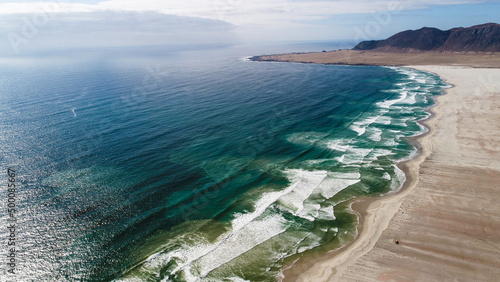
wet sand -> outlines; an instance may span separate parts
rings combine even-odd
[[[339,251],[315,257],[309,264],[300,261],[285,272],[285,281],[496,281],[500,274],[500,68],[493,69],[434,65],[430,66],[409,66],[414,68],[436,73],[455,86],[446,91],[447,95],[438,97],[438,105],[432,109],[436,116],[424,122],[432,131],[417,140],[421,144],[422,155],[405,164],[408,180],[401,192],[372,201],[354,204],[352,208],[361,214],[359,233],[355,240]]]

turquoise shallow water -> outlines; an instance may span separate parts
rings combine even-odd
[[[228,280],[272,281],[279,277],[282,263],[325,244],[342,244],[353,235],[356,220],[345,203],[353,198],[366,195],[377,196],[400,188],[405,176],[396,166],[397,162],[412,157],[417,151],[405,138],[426,132],[416,121],[429,117],[425,110],[446,85],[434,75],[403,68],[359,67],[250,62],[242,57],[259,53],[243,48],[218,47],[208,50],[167,51],[155,50],[85,53],[75,56],[46,59],[30,58],[5,62],[0,80],[1,166],[17,168],[21,188],[18,194],[21,246],[19,253],[20,279],[71,281],[77,280],[92,281],[217,281]]]

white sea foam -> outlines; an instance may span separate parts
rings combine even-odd
[[[396,83],[397,86],[404,86],[411,83],[409,82],[399,82],[401,83]]]
[[[259,245],[280,234],[286,231],[287,225],[286,226],[287,221],[280,215],[273,215],[268,217],[251,222],[244,227],[240,232],[234,233],[216,246],[209,254],[199,257],[195,263],[197,271],[200,271],[201,277],[205,276],[215,269]]]
[[[349,128],[350,129],[358,133],[358,137],[359,136],[363,135],[366,131],[367,127],[374,123],[381,115],[381,114],[377,115],[369,115],[366,117],[361,117],[350,125]]]
[[[364,134],[366,130],[365,125],[359,122],[354,122],[354,123],[350,125],[349,129],[350,129],[358,133],[358,136],[360,136]]]
[[[280,197],[279,202],[284,206],[292,211],[293,213],[298,214],[303,208],[304,201],[306,200],[321,183],[327,175],[327,171],[309,171],[297,169],[292,169],[284,171],[288,177],[293,184],[294,187],[291,192],[284,195]]]
[[[402,101],[407,97],[408,91],[401,90],[400,92],[399,90],[400,95],[398,98],[390,100],[386,100],[381,102],[376,103],[377,106],[388,109],[392,106]]]
[[[391,177],[386,171],[383,176],[383,178],[387,180],[391,180]]]
[[[299,212],[298,211],[295,215],[306,219],[310,221],[312,221],[316,220],[319,216],[319,211],[321,208],[320,204],[314,203],[305,203],[304,202],[303,207]]]
[[[404,100],[399,101],[398,104],[412,105],[416,103],[416,93],[414,92],[406,92],[408,93]]]
[[[318,188],[319,193],[326,199],[329,199],[336,195],[336,194],[350,186],[360,182],[360,178],[361,176],[359,172],[354,173],[330,173],[329,175]]]
[[[381,116],[378,118],[377,119],[375,123],[379,124],[388,125],[391,123],[392,118],[388,116]]]
[[[235,282],[250,282],[250,280],[246,280],[239,277],[228,277],[230,278],[225,278],[225,280],[227,280]]]
[[[355,173],[328,173],[328,176],[313,190],[311,194],[320,195],[324,198],[327,199],[331,198],[343,190],[356,183],[360,182],[361,173],[357,172]],[[321,207],[321,205],[308,199],[304,200],[303,208],[294,214],[294,215],[313,221],[317,219],[334,220],[335,219],[334,212],[334,207],[332,206]]]
[[[268,207],[280,199],[281,197],[290,193],[300,185],[301,183],[300,179],[282,191],[276,192],[267,193],[263,194],[261,198],[257,202],[254,206],[255,208],[254,212],[242,214],[239,214],[232,220],[233,232],[237,232],[259,216],[261,216]]]
[[[343,142],[345,141],[331,141],[327,143],[328,148],[329,148],[334,151],[339,151],[344,152],[348,149],[350,145],[345,143]]]
[[[365,160],[367,160],[372,161],[377,160],[378,157],[385,156],[395,155],[395,153],[393,151],[385,149],[373,149],[368,156],[366,156]]]
[[[300,132],[292,134],[287,137],[287,141],[294,144],[301,145],[312,145],[323,139],[329,135],[328,133],[310,131],[312,132]]]
[[[215,269],[243,254],[255,247],[284,232],[287,227],[287,221],[280,215],[272,215],[251,222],[245,226],[238,232],[227,232],[221,235],[213,244],[197,234],[191,234],[189,240],[184,240],[176,251],[167,252],[161,252],[150,257],[141,267],[144,272],[157,273],[168,262],[174,260],[179,264],[172,272],[177,274],[180,270],[184,274],[187,281],[198,281],[200,277],[204,277]],[[162,281],[170,281],[168,277]]]
[[[318,219],[331,220],[335,220],[336,218],[334,214],[334,207],[332,206],[327,206],[319,209],[318,218]]]
[[[346,154],[341,155],[343,156],[337,157],[334,159],[341,163],[344,163],[345,155]]]
[[[327,175],[325,171],[286,170],[287,174],[293,183],[283,191],[266,193],[257,201],[253,212],[237,215],[232,221],[232,229],[218,237],[215,243],[211,243],[200,237],[196,241],[195,245],[185,245],[177,250],[167,253],[157,253],[149,257],[147,261],[142,267],[146,270],[158,269],[167,262],[175,259],[180,264],[173,272],[183,271],[189,281],[196,281],[199,277],[203,277],[215,269],[275,236],[279,235],[286,230],[287,222],[281,215],[264,216],[263,214],[269,206],[278,201],[295,211],[295,213],[314,220],[313,216],[320,216],[320,205],[309,203],[304,206],[304,202],[318,186]]]
[[[332,197],[341,191],[350,186],[359,182],[361,176],[359,172],[345,173],[337,173],[322,171],[318,171],[288,170],[288,176],[292,182],[298,184],[293,191],[283,196],[279,199],[279,203],[295,215],[312,221],[318,218],[332,220],[335,218],[333,214],[333,207],[321,207],[319,203],[308,200],[312,195],[316,194],[328,199]]]
[[[401,126],[403,127],[407,127],[407,126],[406,122],[411,118],[393,118],[392,123],[391,121],[391,125]]]
[[[396,175],[396,177],[392,179],[391,188],[391,190],[396,190],[401,188],[403,183],[406,181],[406,177],[404,172],[395,165],[393,165],[394,170]]]
[[[363,162],[364,159],[373,149],[360,148],[358,147],[351,146],[346,152],[341,161],[344,164],[354,164],[358,163]]]
[[[184,255],[184,260],[188,265],[193,259],[189,257],[202,257],[206,256],[210,253],[219,253],[218,249],[225,249],[226,241],[230,238],[232,238],[255,224],[255,222],[259,222],[262,215],[269,206],[278,201],[283,206],[296,215],[312,221],[318,218],[333,220],[335,218],[333,214],[333,209],[323,208],[317,203],[311,202],[306,202],[316,189],[317,193],[329,198],[349,186],[360,181],[360,173],[329,174],[325,171],[311,171],[296,169],[291,169],[285,171],[292,184],[284,190],[280,192],[265,193],[255,204],[255,209],[252,213],[240,214],[232,221],[232,230],[230,234],[223,235],[220,239],[225,242],[213,247],[198,247],[198,256],[188,256]],[[260,231],[255,226],[251,229],[253,233]],[[202,265],[207,265],[203,262]],[[328,176],[328,179],[324,179]]]
[[[143,279],[138,278],[134,277],[128,277],[124,278],[119,278],[118,281],[134,282],[143,282]]]
[[[330,162],[333,160],[329,159],[315,159],[311,160],[307,160],[306,163],[308,164],[312,164],[312,165],[316,164],[320,164],[326,162]]]
[[[374,141],[377,142],[381,141],[382,137],[382,135],[383,131],[381,129],[377,128],[371,128],[371,132],[372,132],[370,136],[368,136],[369,139]]]
[[[383,145],[391,147],[396,146],[398,144],[395,139],[391,139],[393,138],[389,139],[388,139],[383,142]]]

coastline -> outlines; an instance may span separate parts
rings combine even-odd
[[[343,50],[338,51],[284,54],[255,56],[249,59],[253,61],[278,62],[301,63],[343,65],[359,65],[382,66],[421,66],[430,65],[453,66],[462,66],[482,68],[496,68],[500,67],[500,53],[482,52],[415,52],[411,53],[395,52],[369,51]]]
[[[463,261],[470,265],[483,255],[484,247],[474,251],[466,246],[476,246],[479,241],[490,247],[490,257],[500,256],[500,240],[488,242],[494,234],[495,227],[485,233],[485,239],[475,237],[469,240],[456,234],[434,235],[447,228],[440,223],[453,218],[448,224],[457,228],[464,227],[460,223],[465,214],[460,205],[456,204],[467,200],[474,201],[474,197],[465,193],[453,206],[437,201],[424,192],[438,193],[435,186],[431,192],[422,183],[440,183],[443,190],[439,196],[453,197],[455,185],[453,175],[440,175],[432,178],[432,173],[435,169],[433,158],[444,150],[437,150],[436,145],[449,147],[448,140],[452,140],[455,135],[451,135],[446,126],[451,122],[442,119],[455,119],[458,128],[458,117],[450,113],[449,102],[468,107],[467,94],[473,92],[482,102],[481,106],[490,101],[486,99],[495,93],[500,93],[500,85],[492,78],[500,76],[500,69],[470,69],[453,66],[407,66],[436,74],[455,87],[445,90],[446,95],[437,96],[437,104],[428,111],[435,115],[422,122],[429,128],[429,132],[415,138],[422,150],[416,158],[400,164],[407,178],[402,189],[396,193],[387,195],[382,198],[356,201],[352,206],[360,219],[357,238],[340,249],[317,257],[308,262],[299,262],[284,271],[284,281],[381,281],[399,280],[410,281],[441,278],[448,279],[463,277],[490,279],[498,276],[500,263],[494,261],[488,271],[484,271],[484,264],[468,267],[466,271],[454,270],[443,276],[442,270],[458,265]],[[467,214],[474,216],[484,210],[483,206],[479,209],[467,210]],[[454,155],[459,156],[461,152],[456,145],[446,156]],[[500,195],[500,189],[488,192],[491,200]],[[464,168],[459,159],[455,159],[456,165],[461,168],[461,174],[471,168]],[[435,209],[443,211],[444,218],[435,217]],[[477,169],[493,174],[487,165]],[[488,182],[500,181],[499,178],[482,180]],[[500,211],[498,207],[492,214],[498,217]],[[445,254],[448,248],[455,250],[453,254]],[[500,224],[496,221],[489,224],[500,228]],[[496,146],[494,151],[500,155],[500,147]],[[468,189],[467,192],[474,194],[475,189]],[[494,166],[500,171],[500,162]],[[425,225],[417,231],[415,226]],[[470,144],[482,146],[480,142],[473,144],[468,140]],[[472,167],[477,168],[477,164],[472,161]],[[483,84],[476,83],[483,78]],[[490,142],[494,144],[499,138]],[[395,240],[401,243],[395,245]],[[472,146],[475,150],[479,146]],[[421,177],[425,173],[426,179]]]
[[[424,148],[423,139],[429,137],[432,133],[434,129],[428,122],[434,118],[435,114],[433,109],[440,103],[436,100],[447,93],[445,88],[442,94],[433,98],[436,103],[426,110],[431,116],[417,122],[428,129],[428,131],[408,139],[417,149],[417,152],[415,156],[407,160],[402,161],[397,164],[398,168],[404,172],[406,180],[399,189],[381,197],[364,197],[358,198],[351,202],[351,210],[358,218],[357,236],[354,239],[337,249],[332,250],[325,253],[317,252],[312,255],[296,260],[293,265],[287,266],[284,272],[284,279],[280,281],[317,281],[331,281],[327,279],[335,274],[336,270],[328,269],[331,265],[346,264],[354,259],[350,257],[356,252],[356,259],[364,254],[366,248],[371,249],[377,240],[371,240],[370,237],[377,233],[376,238],[380,237],[380,232],[386,228],[389,221],[397,211],[396,206],[389,205],[395,202],[397,205],[414,188],[419,177],[415,177],[419,166],[427,156],[428,152]],[[376,228],[374,222],[384,224],[385,228]],[[314,273],[319,266],[322,272],[319,277]],[[404,66],[407,67],[417,69],[417,68],[409,66]],[[358,250],[361,246],[362,250]]]

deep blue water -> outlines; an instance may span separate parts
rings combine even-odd
[[[445,85],[434,75],[403,68],[365,67],[253,62],[245,61],[244,56],[296,50],[297,45],[263,48],[214,46],[209,48],[180,51],[158,48],[82,51],[70,53],[0,60],[0,87],[1,167],[16,169],[19,186],[16,196],[19,222],[18,280],[31,279],[42,281],[103,281],[128,279],[178,281],[241,279],[256,281],[271,281],[279,277],[283,262],[324,244],[345,242],[354,234],[356,220],[345,203],[354,198],[365,195],[378,196],[400,188],[405,176],[394,164],[415,155],[416,149],[404,138],[425,132],[417,121],[427,117],[425,110]],[[8,235],[2,230],[2,239]]]

